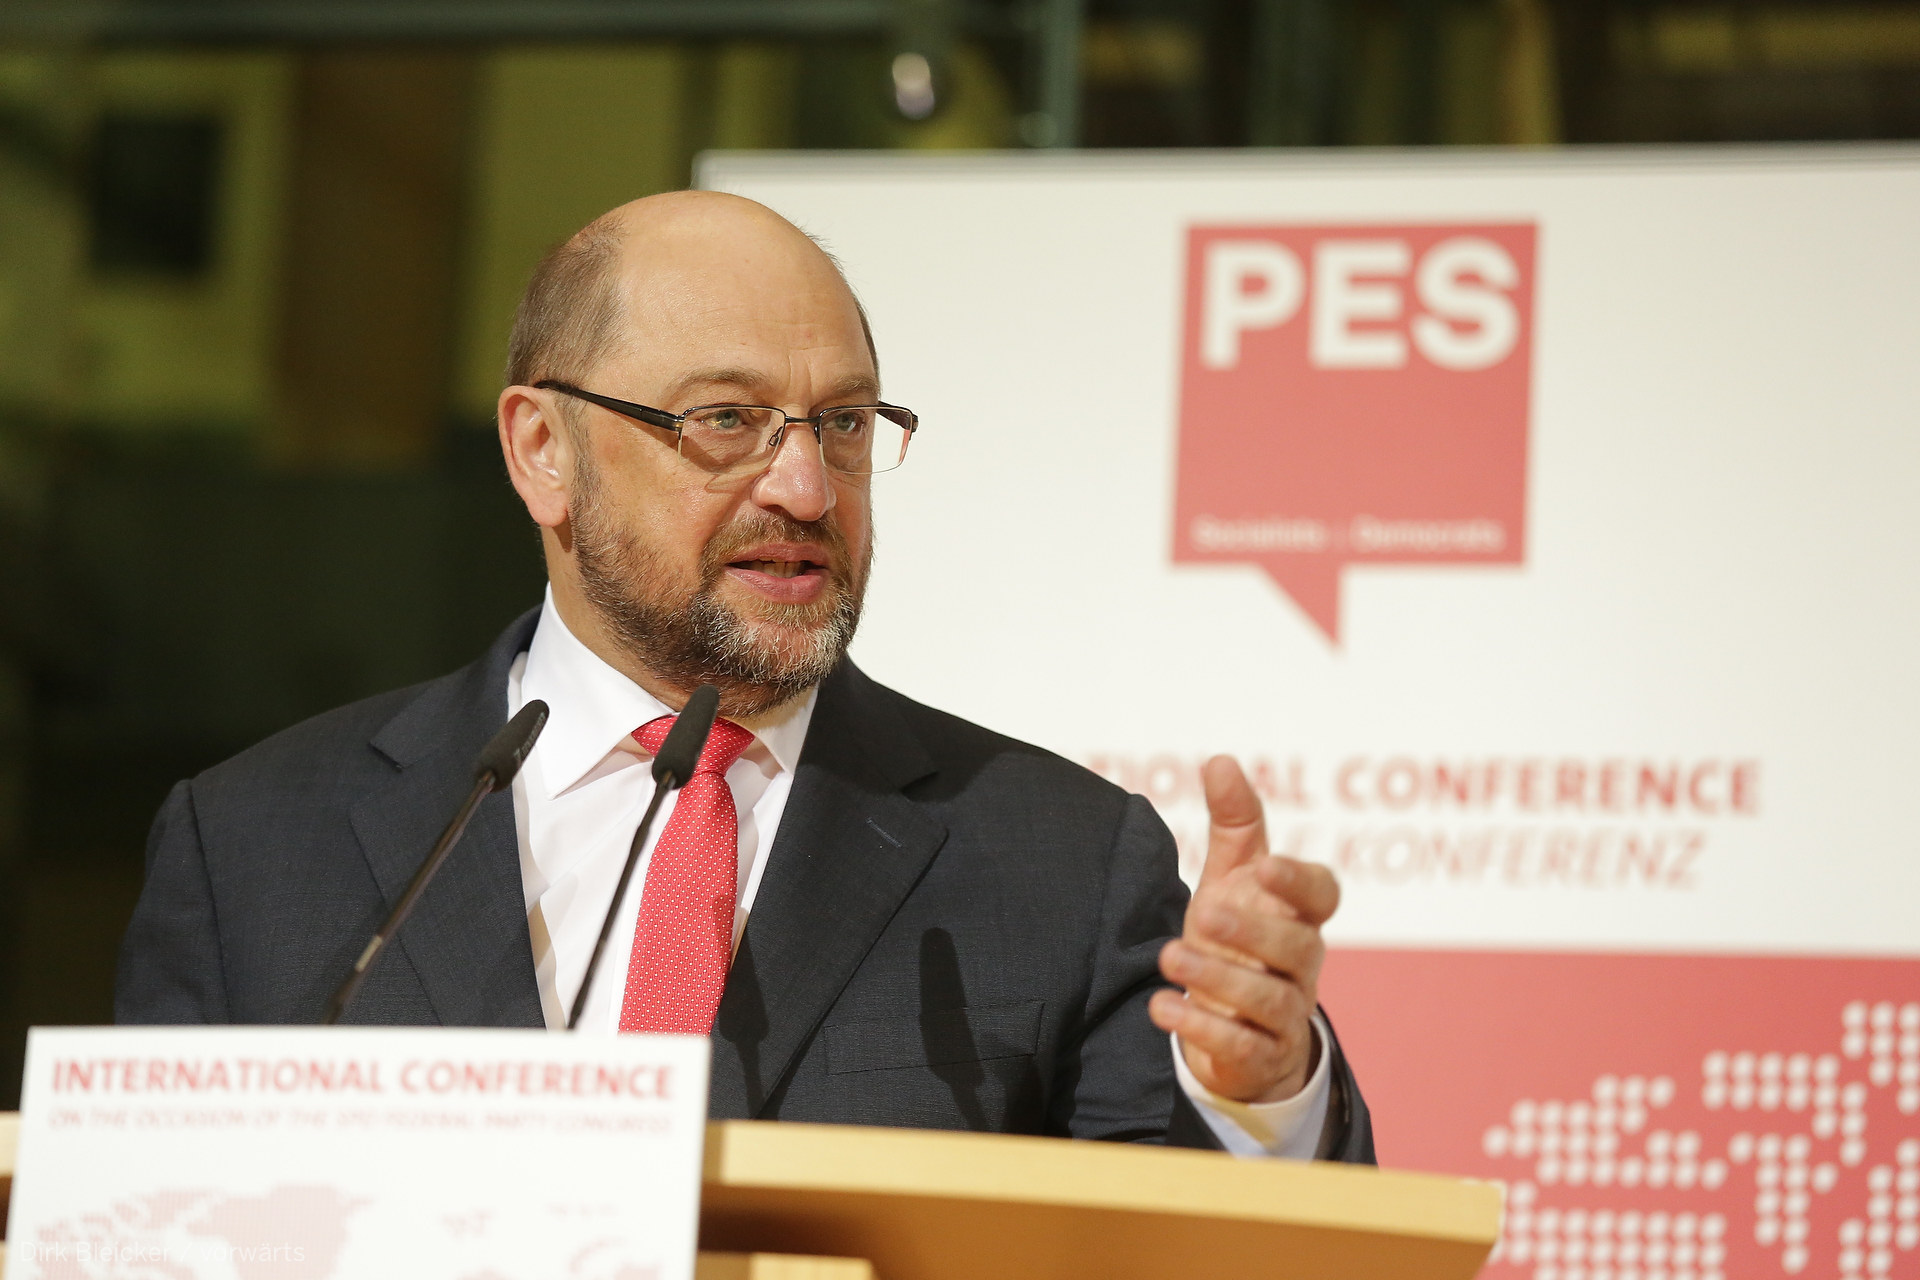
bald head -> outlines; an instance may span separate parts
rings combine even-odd
[[[508,384],[530,386],[547,379],[580,384],[607,358],[683,308],[730,305],[759,290],[798,289],[809,294],[838,293],[858,321],[870,357],[878,362],[868,320],[833,257],[808,235],[766,206],[739,196],[711,191],[679,191],[639,199],[603,214],[546,255],[536,267],[518,308],[509,344]]]

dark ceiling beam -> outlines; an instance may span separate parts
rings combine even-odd
[[[7,0],[0,4],[0,40],[120,43],[225,42],[323,43],[669,37],[818,37],[878,33],[890,29],[899,0]]]

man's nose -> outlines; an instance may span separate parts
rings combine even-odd
[[[810,424],[794,421],[788,425],[767,470],[756,479],[752,493],[755,503],[764,508],[780,510],[796,521],[809,522],[821,519],[835,506],[837,497],[831,475],[826,467],[819,442]]]

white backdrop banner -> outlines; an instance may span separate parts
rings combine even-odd
[[[1214,751],[1237,753],[1265,795],[1275,847],[1334,866],[1346,888],[1323,992],[1376,1110],[1383,1160],[1504,1179],[1516,1206],[1490,1274],[1573,1280],[1915,1272],[1920,1249],[1920,864],[1908,822],[1920,763],[1920,374],[1920,149],[1624,153],[897,157],[712,155],[702,183],[762,199],[828,243],[871,311],[888,397],[923,416],[908,466],[875,480],[879,552],[857,661],[908,694],[1059,751],[1153,799],[1195,872],[1206,828],[1196,769]]]

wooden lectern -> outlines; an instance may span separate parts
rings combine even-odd
[[[1120,1280],[1172,1280],[1201,1274],[1212,1280],[1470,1280],[1499,1236],[1501,1198],[1495,1186],[1438,1176],[1292,1161],[1244,1161],[1213,1153],[1024,1137],[767,1122],[719,1122],[708,1127],[703,1175],[699,1280]],[[17,1117],[0,1114],[0,1180],[12,1178]]]

